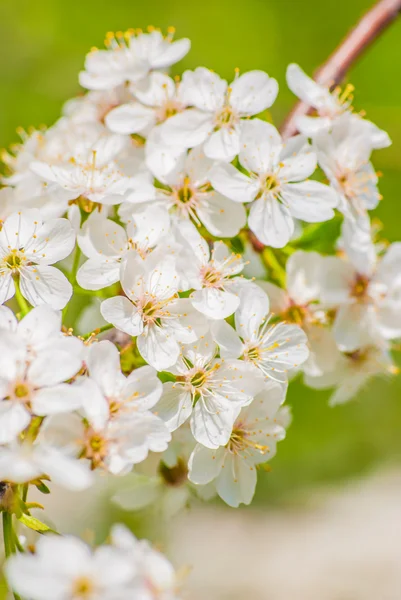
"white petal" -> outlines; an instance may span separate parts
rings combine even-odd
[[[29,244],[32,239],[33,235],[37,234],[42,224],[39,211],[35,209],[33,209],[20,212],[16,212],[11,215],[4,221],[0,234],[0,247],[5,249],[10,248],[25,248]]]
[[[243,351],[243,345],[237,333],[226,321],[222,320],[212,324],[211,327],[211,334],[218,345],[220,349],[220,356],[223,358],[239,358]]]
[[[192,105],[201,110],[207,112],[214,112],[222,108],[227,88],[227,82],[220,78],[217,74],[210,70],[203,67],[199,67],[193,71],[185,71],[183,75],[181,84],[182,96],[186,104]]]
[[[215,320],[227,318],[235,312],[239,305],[239,297],[232,293],[212,288],[204,288],[204,289],[196,291],[190,297],[193,305],[197,310],[209,318]]]
[[[15,440],[17,436],[28,426],[31,420],[30,415],[23,405],[21,404],[9,401],[2,401],[0,404],[0,444],[6,444]]]
[[[211,192],[207,199],[204,199],[202,205],[198,208],[197,213],[200,219],[207,229],[213,235],[220,237],[234,237],[246,223],[246,213],[243,204],[235,203],[216,192]]]
[[[254,339],[258,334],[260,327],[268,315],[269,309],[269,299],[265,292],[258,286],[254,284],[245,287],[240,293],[240,305],[235,314],[235,323],[237,332],[243,339],[248,340]]]
[[[116,346],[108,340],[104,340],[90,346],[86,361],[89,371],[90,377],[96,381],[105,396],[112,397],[115,393],[120,380],[125,381],[122,377],[120,362],[120,356]]]
[[[192,412],[192,401],[190,393],[185,391],[178,385],[171,382],[163,383],[163,395],[153,411],[163,420],[169,430],[170,431],[174,431],[184,423],[188,419]]]
[[[323,109],[332,106],[334,101],[331,97],[329,91],[322,86],[318,84],[305,74],[301,68],[296,64],[290,64],[287,69],[286,77],[288,86],[293,93],[298,96],[301,100],[315,108],[321,108]]]
[[[322,282],[322,270],[324,263],[320,254],[315,252],[311,252],[297,251],[291,255],[287,262],[286,268],[287,274],[287,288],[291,298],[300,304],[305,304],[313,300],[318,300]],[[272,311],[275,312],[275,310],[272,306]]]
[[[138,318],[138,314],[134,306],[127,297],[117,296],[116,297],[110,298],[102,302],[100,310],[103,317],[106,321],[114,325],[118,329],[133,336],[137,336],[142,332],[143,328],[142,320]]]
[[[252,203],[248,221],[249,227],[260,241],[264,244],[277,248],[282,248],[288,243],[294,231],[294,224],[293,219],[287,207],[277,200],[261,198]]]
[[[143,334],[138,337],[137,342],[138,349],[143,358],[152,366],[159,371],[167,369],[177,361],[179,355],[180,349],[176,340],[165,328],[151,325],[146,328]]]
[[[259,113],[273,105],[278,93],[278,84],[276,80],[270,77],[263,71],[254,70],[243,74],[231,83],[230,103],[241,115],[248,116],[252,116]]]
[[[226,128],[224,127],[211,133],[204,143],[204,151],[206,156],[213,160],[228,162],[231,162],[239,152],[240,148],[240,134],[239,127],[231,128]]]
[[[334,337],[339,347],[345,351],[352,352],[372,342],[374,338],[374,323],[377,317],[374,312],[374,308],[356,303],[354,304],[340,306],[337,312],[333,328]]]
[[[45,223],[39,230],[36,235],[25,248],[26,254],[34,261],[44,265],[49,265],[59,261],[68,256],[73,250],[75,243],[75,233],[68,219],[51,219]]]
[[[90,290],[99,290],[109,286],[115,283],[119,280],[120,270],[120,262],[113,259],[89,259],[79,268],[76,279],[78,283],[83,289]]]
[[[156,120],[155,110],[151,108],[144,106],[138,102],[135,103],[123,104],[113,109],[106,115],[105,122],[106,126],[112,131],[116,133],[125,134],[139,133],[152,126],[155,124]]]
[[[220,163],[215,165],[215,166],[210,173],[210,180],[215,190],[234,201],[243,203],[253,201],[259,190],[259,184],[257,180],[253,180],[242,173],[231,164]]]
[[[305,181],[300,183],[288,184],[283,189],[281,194],[284,200],[288,205],[292,216],[310,223],[325,221],[331,219],[334,215],[333,209],[337,204],[337,196],[333,189],[328,186],[316,181]]]
[[[259,119],[254,119],[241,122],[241,148],[239,157],[240,163],[250,171],[261,174],[270,171],[273,165],[278,161],[278,157],[282,148],[282,142],[280,134],[274,126],[266,122]]]
[[[15,295],[15,287],[14,282],[12,278],[11,272],[2,272],[0,275],[0,305],[4,303]]]
[[[79,394],[76,386],[65,384],[61,384],[50,387],[43,388],[35,392],[32,398],[32,409],[35,414],[41,416],[43,416],[71,412],[81,407],[82,403],[81,395]]]
[[[232,429],[235,418],[235,413],[231,410],[218,410],[214,412],[205,406],[203,401],[199,400],[195,406],[190,420],[191,430],[194,437],[199,443],[208,448],[214,449],[220,446],[224,446],[228,442]]]
[[[213,120],[209,113],[205,113],[195,109],[190,109],[174,115],[165,122],[161,130],[162,137],[166,144],[174,145],[188,148],[192,148],[204,142],[213,128]]]
[[[54,309],[59,310],[65,307],[71,297],[73,289],[71,285],[63,273],[54,267],[45,265],[37,265],[34,267],[25,267],[21,272],[20,285],[23,296],[34,306],[46,304]]]
[[[248,463],[239,456],[231,456],[228,452],[225,458],[224,467],[221,471],[216,483],[216,488],[219,495],[229,506],[238,507],[240,503],[250,504],[255,491],[257,479],[256,468]]]
[[[214,480],[218,475],[221,469],[224,459],[225,453],[224,449],[220,448],[218,450],[206,448],[200,444],[197,444],[190,457],[188,462],[189,472],[188,476],[189,480],[196,484],[204,485]]]

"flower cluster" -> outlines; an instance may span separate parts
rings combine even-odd
[[[0,478],[7,490],[0,504],[4,512],[32,524],[26,493],[31,484],[46,492],[48,479],[74,491],[91,486],[95,473],[125,476],[114,500],[126,509],[137,509],[158,501],[180,509],[192,495],[207,499],[216,494],[232,507],[252,502],[260,466],[273,458],[290,422],[290,410],[284,405],[289,380],[301,372],[308,387],[335,387],[331,403],[346,402],[374,375],[396,371],[390,354],[392,340],[401,337],[401,244],[380,244],[368,213],[379,204],[378,177],[370,161],[371,151],[391,144],[386,133],[351,110],[351,89],[329,91],[308,78],[296,64],[288,66],[288,87],[316,112],[298,120],[299,134],[284,140],[267,115],[278,94],[278,81],[261,71],[236,72],[231,84],[203,66],[172,79],[167,70],[188,52],[190,43],[152,29],[106,35],[106,49],[89,52],[79,81],[88,92],[66,103],[61,118],[49,129],[21,134],[23,142],[4,155],[5,171],[0,197]],[[172,569],[161,556],[116,528],[111,544],[91,554],[86,546],[71,538],[40,539],[35,556],[11,557],[7,570],[10,585],[19,593],[38,600],[45,598],[49,578],[53,583],[52,598],[119,599],[133,593],[142,598],[175,598]]]

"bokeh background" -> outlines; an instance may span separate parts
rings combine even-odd
[[[191,2],[180,0],[142,2],[135,0],[0,0],[0,148],[17,141],[16,128],[50,124],[58,117],[63,101],[80,92],[77,74],[90,47],[102,45],[105,32],[152,25],[163,28],[174,24],[178,37],[188,36],[192,41],[192,51],[175,68],[175,73],[201,65],[210,67],[229,80],[233,76],[235,66],[241,70],[262,69],[279,80],[280,94],[271,111],[276,124],[280,124],[295,100],[284,82],[287,63],[298,62],[309,74],[325,60],[350,28],[371,5],[367,0],[204,0]],[[317,490],[332,490],[332,495],[357,484],[365,485],[365,478],[375,474],[380,490],[388,484],[388,478],[376,475],[382,472],[397,472],[401,457],[401,377],[375,381],[350,404],[330,409],[327,404],[329,393],[310,390],[297,381],[291,385],[288,400],[293,409],[293,423],[284,442],[280,445],[270,473],[260,473],[257,493],[254,506],[234,512],[227,508],[216,507],[217,514],[228,520],[227,546],[221,545],[222,552],[237,541],[231,538],[233,527],[248,538],[253,526],[243,527],[250,515],[262,512],[273,526],[274,535],[281,535],[277,523],[286,523],[285,515],[274,512],[288,509],[290,515],[315,499]],[[391,134],[393,146],[375,154],[374,164],[383,174],[380,187],[384,198],[374,215],[384,223],[382,235],[392,242],[401,238],[400,186],[401,178],[401,18],[374,45],[350,72],[348,78],[356,87],[354,106],[359,110],[364,109],[368,117]],[[186,522],[186,528],[196,532],[196,518],[202,523],[203,532],[208,526],[215,528],[215,512],[207,519],[203,513]],[[246,592],[225,592],[223,583],[217,592],[208,592],[210,598],[246,598]],[[382,515],[387,505],[372,494],[372,515]],[[354,589],[354,595],[321,595],[320,598],[347,599],[374,597],[369,594],[358,596]],[[246,548],[247,555],[259,552],[256,546],[239,540],[237,549]],[[389,497],[399,497],[400,483],[396,476]],[[286,597],[263,591],[254,598],[277,598]],[[394,527],[401,519],[401,502],[398,511],[391,513]],[[401,587],[399,595],[383,594],[376,597],[392,600],[401,596]],[[328,547],[333,544],[330,533],[320,543]],[[306,526],[298,535],[308,535]],[[197,546],[203,542],[194,533]],[[346,522],[352,521],[348,512]]]

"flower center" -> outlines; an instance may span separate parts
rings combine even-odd
[[[205,266],[207,267],[202,268],[201,272],[201,276],[203,281],[203,284],[207,287],[219,288],[221,285],[223,277],[222,278],[222,273],[213,267],[209,265]]]
[[[358,274],[355,279],[352,286],[351,291],[351,297],[355,298],[357,301],[368,300],[368,290],[370,282],[369,278],[363,275]]]
[[[7,270],[11,270],[13,273],[17,273],[21,268],[26,261],[26,257],[23,250],[13,249],[2,261],[3,265]]]
[[[186,204],[189,203],[194,196],[194,192],[189,186],[185,185],[182,188],[178,189],[177,194],[178,199],[182,204]]]
[[[288,322],[297,324],[302,325],[308,313],[307,308],[303,306],[297,305],[293,304],[295,305],[291,305],[283,315],[283,319]]]
[[[244,351],[244,359],[247,360],[254,362],[259,362],[261,359],[262,354],[261,349],[260,347],[256,346],[251,346]]]
[[[199,370],[192,375],[189,380],[193,388],[200,388],[204,386],[206,382],[207,378],[207,372],[203,370]]]
[[[263,455],[269,452],[269,446],[259,444],[251,439],[252,432],[247,429],[245,424],[240,423],[236,423],[233,429],[228,443],[226,446],[230,453],[235,454],[235,455],[249,451],[253,450]]]
[[[263,193],[272,194],[277,195],[279,191],[280,187],[280,182],[278,178],[275,174],[270,174],[263,177],[261,183],[261,189]]]
[[[156,112],[156,118],[158,123],[161,123],[165,121],[176,114],[182,111],[183,107],[179,103],[173,99],[166,101]]]
[[[84,576],[76,579],[73,585],[72,595],[74,599],[84,599],[86,600],[91,597],[94,591],[94,586],[93,581],[88,578]]]
[[[163,462],[161,462],[159,468],[159,472],[161,476],[167,485],[171,487],[179,487],[187,481],[188,469],[187,464],[183,459],[179,458],[176,465],[170,468]]]
[[[26,384],[22,383],[15,385],[14,392],[14,396],[19,399],[24,399],[29,396],[30,392],[29,388]]]
[[[230,105],[226,105],[219,111],[217,113],[215,117],[215,122],[216,128],[231,128],[235,125],[238,120],[238,117]]]
[[[99,433],[95,431],[92,427],[88,427],[85,433],[85,438],[83,451],[81,456],[91,460],[91,468],[94,469],[102,464],[104,460],[107,455],[107,440]]]

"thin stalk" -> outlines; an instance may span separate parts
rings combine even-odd
[[[100,334],[113,328],[114,326],[111,324],[107,324],[103,326],[85,334],[81,336],[80,337],[85,340],[89,339],[92,336],[96,336]]]
[[[5,553],[6,558],[12,555],[15,549],[14,543],[14,539],[12,521],[12,514],[4,510],[2,514],[3,534]]]
[[[19,307],[20,311],[22,314],[24,316],[30,312],[31,308],[25,299],[21,292],[20,287],[20,283],[19,278],[15,278],[14,280],[15,290],[15,297]]]

